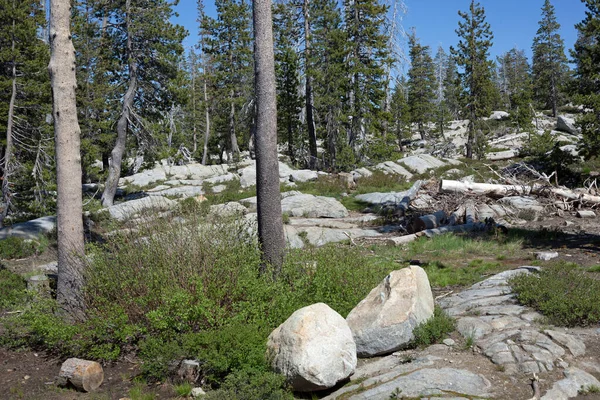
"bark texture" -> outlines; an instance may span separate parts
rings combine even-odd
[[[88,392],[95,391],[101,384],[103,382],[104,376],[103,370],[100,364],[96,362],[75,358],[68,358],[62,365],[59,373],[59,377],[63,381],[60,383],[70,383],[78,389]]]
[[[261,247],[264,266],[269,265],[273,267],[275,275],[280,271],[283,261],[285,246],[280,193],[279,170],[277,155],[277,120],[276,97],[271,4],[271,0],[255,0],[253,4],[253,8],[255,43],[255,87],[257,109],[256,132],[257,194],[258,227],[259,243]]]
[[[0,216],[0,228],[3,227],[3,222],[8,214],[11,200],[10,185],[9,181],[13,148],[13,137],[14,115],[15,104],[17,89],[17,82],[16,63],[13,58],[12,65],[12,88],[11,97],[9,103],[9,109],[6,136],[6,143],[4,151],[4,164],[2,170],[2,200],[4,204],[4,208]],[[15,41],[13,37],[11,48],[13,55],[15,48]],[[13,18],[12,25],[12,30],[15,31],[15,21]],[[13,2],[13,9],[14,7],[14,0]]]
[[[82,175],[80,151],[80,129],[77,117],[76,98],[75,51],[71,40],[70,27],[71,6],[69,0],[51,0],[50,29],[51,58],[48,66],[52,87],[57,173],[57,196],[58,266],[57,301],[67,320],[82,320],[85,316],[82,290],[84,281],[83,274],[85,265],[84,254],[84,237],[82,215]]]
[[[308,67],[311,62],[311,46],[310,5],[310,0],[304,0],[303,6],[305,37],[305,47],[304,51],[305,55],[305,62],[307,69],[305,87],[305,98],[306,114],[309,142],[309,148],[310,152],[309,159],[309,169],[316,169],[317,162],[318,158],[317,149],[316,130],[313,111],[314,109],[314,102],[312,86],[313,85],[312,74]]]

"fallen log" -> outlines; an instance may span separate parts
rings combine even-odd
[[[447,215],[443,210],[439,210],[432,214],[426,215],[421,216],[414,220],[413,225],[413,232],[418,232],[423,230],[436,228],[442,226],[447,219]]]
[[[396,214],[400,216],[404,215],[409,208],[411,200],[414,200],[424,181],[418,179],[413,185],[405,194],[401,201],[397,204],[396,209]]]
[[[461,205],[449,216],[448,221],[448,225],[451,226],[457,225],[462,220],[465,215],[466,210],[465,206]]]
[[[490,227],[484,223],[473,223],[469,224],[465,224],[452,226],[446,226],[438,228],[424,230],[413,234],[396,237],[386,238],[386,244],[398,246],[412,242],[423,236],[430,238],[439,235],[449,233],[462,232],[462,233],[478,231],[484,231]]]
[[[506,151],[502,151],[490,153],[486,154],[486,159],[492,161],[498,161],[511,159],[519,156],[519,151],[517,150],[504,150]]]
[[[576,215],[579,218],[596,218],[596,214],[592,211],[588,210],[579,210]]]
[[[62,365],[59,374],[60,383],[63,385],[70,383],[79,390],[90,392],[95,390],[102,384],[104,377],[103,369],[99,363],[91,361],[75,358],[68,358]]]
[[[465,205],[465,224],[471,224],[475,223],[476,219],[476,214],[477,210],[475,205],[472,201],[468,201]]]
[[[578,193],[569,189],[559,188],[541,184],[525,185],[508,185],[465,182],[450,180],[441,180],[439,191],[449,193],[473,194],[484,195],[489,197],[498,198],[514,195],[546,195],[550,193],[560,197],[581,202],[581,203],[600,204],[600,196],[591,195],[586,193]]]

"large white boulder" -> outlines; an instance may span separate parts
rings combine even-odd
[[[5,239],[12,236],[27,239],[36,240],[41,236],[49,233],[56,229],[56,216],[47,216],[25,222],[15,224],[11,226],[0,229],[0,240]]]
[[[493,120],[501,120],[509,118],[510,114],[508,112],[504,111],[493,111],[489,118]]]
[[[300,170],[292,171],[289,177],[292,182],[305,182],[317,180],[319,175],[317,171],[306,169],[302,169],[304,170]]]
[[[387,161],[376,165],[374,168],[381,171],[385,174],[399,175],[409,180],[412,178],[413,174],[406,169],[402,166],[392,161]]]
[[[444,162],[428,154],[421,154],[406,157],[397,161],[400,163],[419,174],[421,174],[431,169],[438,168],[446,165]]]
[[[415,327],[432,317],[434,310],[434,302],[428,278],[426,273],[420,266],[412,266],[392,272],[375,288],[351,311],[346,320],[353,334],[359,356],[368,357],[390,353],[404,347],[414,338],[413,331]]]
[[[137,214],[151,210],[166,210],[174,208],[177,204],[176,202],[165,197],[159,196],[150,196],[117,204],[109,207],[106,209],[111,217],[119,221],[123,221],[133,217]]]
[[[558,116],[556,129],[559,131],[568,133],[574,135],[578,134],[579,132],[575,124],[575,120],[571,118],[563,116]]]
[[[267,354],[275,371],[286,376],[293,389],[297,391],[313,391],[331,388],[354,373],[357,361],[356,354],[356,347],[349,327],[344,319],[336,312],[324,303],[318,303],[300,309],[295,312],[282,324],[269,335],[267,345]]]

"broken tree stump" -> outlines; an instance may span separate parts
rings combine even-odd
[[[62,385],[69,383],[79,390],[90,392],[95,390],[102,384],[104,377],[102,366],[97,362],[74,358],[69,358],[62,364],[59,376]]]

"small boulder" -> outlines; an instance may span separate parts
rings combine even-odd
[[[289,176],[291,181],[294,182],[305,182],[317,180],[319,175],[317,171],[315,171],[307,169],[302,169],[304,170],[296,170],[291,172]]]
[[[556,129],[559,131],[568,133],[574,135],[578,134],[579,132],[575,125],[575,120],[571,118],[563,116],[558,116]]]
[[[267,355],[274,370],[286,376],[294,390],[303,392],[321,390],[331,388],[354,373],[357,361],[356,356],[356,347],[349,327],[344,319],[336,312],[324,303],[318,303],[300,309],[295,312],[282,324],[269,335],[267,345]]]
[[[403,348],[414,338],[413,331],[416,326],[426,321],[433,316],[434,302],[430,286],[426,272],[420,266],[412,266],[392,272],[357,305],[347,317],[347,321],[353,334],[359,356],[366,357],[375,356],[389,353]]]
[[[501,120],[509,118],[510,114],[508,112],[502,111],[493,111],[489,118],[493,120]]]

